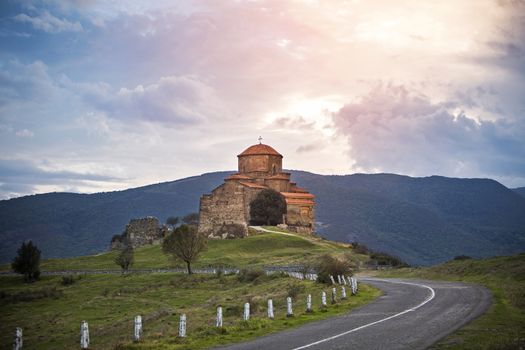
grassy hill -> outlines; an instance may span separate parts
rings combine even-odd
[[[372,300],[380,294],[376,289],[363,285],[358,295],[321,310],[321,291],[329,292],[331,287],[310,281],[301,281],[279,274],[267,276],[256,272],[243,275],[187,275],[174,273],[117,275],[84,275],[76,277],[73,284],[63,285],[61,276],[44,276],[39,282],[24,284],[21,277],[0,276],[0,310],[2,317],[0,324],[0,348],[9,347],[15,327],[24,327],[24,348],[53,349],[72,349],[78,347],[80,322],[86,319],[89,323],[92,349],[198,349],[250,339],[269,333],[343,313]],[[251,267],[268,264],[288,264],[302,261],[322,254],[345,255],[357,260],[367,257],[353,254],[348,246],[322,240],[278,234],[260,234],[240,240],[211,241],[207,251],[197,265],[229,265]],[[41,265],[44,270],[85,269],[115,269],[112,252],[94,256],[48,260]],[[157,245],[136,249],[136,268],[169,267],[169,263]],[[132,344],[133,317],[140,314],[144,321],[144,340],[137,344]],[[178,319],[183,312],[188,316],[188,338],[177,338]],[[214,327],[215,310],[220,304],[224,311],[224,326],[221,331]],[[266,318],[266,304],[268,298],[274,299],[275,321]],[[250,302],[252,314],[250,322],[241,321],[244,302]],[[286,317],[286,296],[292,296],[294,303],[294,317]],[[312,294],[314,313],[304,311],[307,294]]]
[[[432,348],[439,349],[520,349],[525,348],[525,253],[520,255],[501,257],[479,260],[470,259],[464,260],[455,260],[429,268],[409,268],[386,272],[382,272],[380,276],[389,277],[406,277],[468,282],[483,285],[490,289],[494,298],[492,307],[487,313],[437,344]]]
[[[440,177],[415,178],[390,174],[326,176],[293,170],[292,179],[316,195],[316,211],[319,234],[329,239],[348,242],[356,241],[397,256],[413,265],[429,265],[442,262],[463,254],[478,257],[515,254],[525,251],[525,198],[495,181],[487,179],[459,179]],[[181,216],[198,210],[199,197],[220,184],[229,172],[217,172],[185,179],[121,191],[87,195],[67,193],[51,193],[0,201],[0,262],[9,262],[23,240],[32,239],[42,250],[45,257],[62,257],[92,254],[106,250],[113,235],[122,232],[129,219],[152,215],[163,221],[170,215]]]
[[[313,260],[325,254],[331,254],[337,256],[351,255],[354,261],[364,261],[368,259],[368,255],[355,254],[348,244],[337,243],[314,237],[305,237],[298,235],[284,235],[276,233],[265,233],[251,236],[243,239],[225,240],[209,240],[207,249],[201,256],[194,267],[235,267],[239,268],[250,267],[262,267],[266,265],[279,266],[298,264]],[[117,252],[106,252],[100,254],[70,258],[44,260],[41,265],[42,271],[71,270],[85,270],[118,269],[114,261]],[[135,252],[133,269],[184,267],[182,263],[173,263],[162,253],[160,245],[152,245],[137,248]],[[11,268],[7,265],[0,265],[0,270],[6,271]]]

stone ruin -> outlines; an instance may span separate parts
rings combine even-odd
[[[127,240],[133,248],[146,245],[160,243],[168,232],[168,228],[164,225],[160,225],[159,221],[156,217],[148,216],[148,217],[130,220],[126,227],[125,231],[120,235],[115,235],[111,241],[111,249],[121,249]]]

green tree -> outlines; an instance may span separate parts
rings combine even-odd
[[[255,199],[250,204],[250,223],[253,225],[276,225],[282,223],[284,214],[286,213],[286,203],[284,197],[279,193],[270,189],[264,189],[258,193]]]
[[[115,263],[121,267],[122,271],[123,274],[127,273],[129,269],[133,264],[134,260],[134,250],[132,246],[129,242],[125,241],[119,250],[118,254],[115,258]]]
[[[13,260],[11,266],[14,272],[24,275],[24,280],[27,282],[31,282],[35,281],[39,278],[40,274],[40,267],[39,269],[41,255],[41,251],[32,242],[31,240],[26,243],[24,242],[18,250],[17,253],[18,254]]]
[[[198,226],[199,222],[199,214],[197,213],[190,213],[182,218],[182,222],[187,225],[194,226]]]
[[[166,219],[166,224],[172,227],[173,228],[180,222],[179,217],[173,216],[171,216]]]
[[[197,226],[184,224],[175,229],[174,231],[165,238],[162,245],[162,249],[164,253],[171,256],[174,260],[179,259],[186,263],[188,274],[192,274],[191,264],[197,260],[201,252],[205,251],[207,244],[207,240],[205,236],[197,232]]]

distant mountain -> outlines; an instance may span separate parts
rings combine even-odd
[[[525,197],[525,187],[520,187],[518,188],[514,188],[513,191],[514,191],[524,197]]]
[[[415,178],[390,174],[327,176],[292,170],[292,179],[316,195],[316,216],[319,223],[317,231],[322,236],[334,240],[363,243],[376,250],[384,251],[400,257],[411,264],[426,265],[441,262],[462,254],[478,257],[514,254],[525,251],[525,198],[495,181],[487,179],[460,179],[435,176],[422,178]],[[229,172],[218,172],[122,191],[92,194],[50,193],[0,201],[0,257],[2,262],[10,262],[22,240],[31,239],[42,249],[45,258],[93,254],[107,249],[112,235],[122,232],[129,219],[152,215],[163,221],[170,215],[180,216],[198,210],[200,194],[207,193],[220,184]]]

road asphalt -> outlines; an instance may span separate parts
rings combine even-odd
[[[360,281],[381,289],[384,294],[373,302],[340,316],[307,324],[298,328],[265,336],[252,341],[218,348],[232,350],[265,349],[275,350],[290,349],[328,350],[333,349],[425,349],[482,314],[488,309],[491,303],[491,293],[485,288],[480,286],[455,282],[416,280],[361,278]]]

